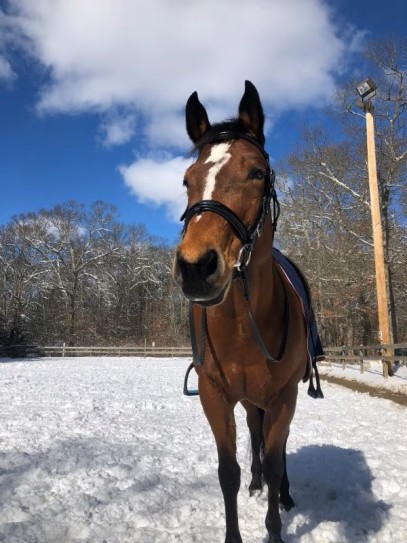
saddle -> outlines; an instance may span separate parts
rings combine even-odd
[[[273,246],[272,252],[274,260],[279,270],[284,276],[291,286],[300,300],[307,332],[308,367],[303,380],[305,383],[310,378],[310,388],[308,392],[312,397],[323,397],[319,382],[318,372],[316,368],[317,362],[325,359],[324,353],[318,330],[314,312],[312,307],[310,289],[307,280],[301,271],[295,263]],[[314,369],[317,382],[317,390],[313,384],[313,369]]]

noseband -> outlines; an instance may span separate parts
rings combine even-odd
[[[254,222],[251,226],[247,227],[243,222],[232,210],[222,203],[212,200],[203,200],[186,209],[180,219],[184,224],[182,235],[184,236],[189,223],[193,216],[209,211],[223,217],[231,226],[235,234],[240,240],[242,244],[237,261],[234,266],[239,272],[248,265],[255,241],[260,235],[263,229],[266,216],[270,210],[272,201],[272,223],[273,231],[276,231],[280,209],[275,188],[275,173],[270,167],[269,160],[269,156],[263,147],[257,140],[248,135],[243,133],[227,132],[221,132],[208,142],[211,144],[239,139],[244,139],[253,145],[261,152],[267,163],[267,169],[264,181],[264,189],[262,198],[256,218]]]

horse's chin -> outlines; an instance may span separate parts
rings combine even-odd
[[[191,299],[190,297],[190,301],[196,304],[206,308],[207,307],[211,307],[222,304],[229,290],[231,284],[231,280],[230,279],[218,294],[212,298],[208,299]]]

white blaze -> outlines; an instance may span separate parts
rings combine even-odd
[[[210,156],[206,159],[205,164],[213,163],[213,164],[209,170],[208,174],[207,174],[205,187],[203,195],[203,200],[211,200],[215,188],[217,175],[223,166],[228,162],[231,157],[231,155],[228,151],[230,147],[231,143],[221,143],[213,146],[211,150]]]
[[[202,200],[211,200],[215,188],[217,175],[221,169],[228,161],[231,157],[231,153],[228,153],[231,143],[221,143],[213,146],[211,150],[210,156],[206,159],[205,164],[213,164],[209,170],[205,182],[205,186]],[[197,223],[201,218],[201,213],[194,218]]]

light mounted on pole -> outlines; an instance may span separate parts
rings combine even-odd
[[[367,148],[368,176],[369,180],[370,198],[374,251],[376,284],[378,313],[379,333],[379,341],[384,346],[391,344],[391,337],[388,306],[387,286],[384,253],[382,227],[376,165],[375,143],[375,139],[372,98],[376,95],[377,86],[372,79],[368,78],[355,86],[360,99],[355,103],[365,112],[366,118]],[[392,374],[392,366],[390,362],[383,365],[390,375]]]
[[[367,102],[373,98],[376,94],[377,86],[373,80],[369,78],[363,81],[356,86],[356,89],[360,97],[363,104]]]

